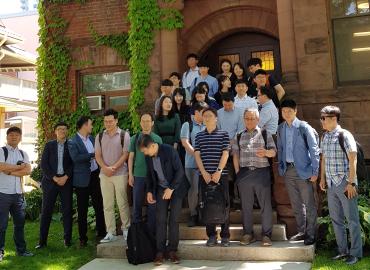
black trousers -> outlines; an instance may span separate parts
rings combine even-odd
[[[182,205],[182,198],[176,197],[173,193],[170,200],[162,200],[164,189],[158,186],[156,197],[156,238],[157,252],[176,251],[178,247],[179,241],[179,227],[178,218],[180,214]],[[167,228],[169,229],[168,238],[168,245],[166,249],[167,232]],[[170,214],[168,220],[168,208],[170,205]]]
[[[60,195],[61,199],[61,204],[63,221],[64,233],[64,240],[70,243],[72,235],[72,179],[68,179],[64,186],[59,186],[52,180],[48,179],[44,179],[42,182],[43,198],[42,203],[42,207],[40,227],[40,235],[39,244],[47,244],[48,233],[52,217],[53,211],[58,195]]]
[[[88,187],[75,187],[75,190],[77,197],[78,227],[79,233],[79,239],[82,241],[88,241],[87,234],[87,216],[89,203],[89,199],[91,196],[92,204],[94,210],[96,218],[96,230],[97,236],[104,237],[106,234],[106,230],[104,216],[103,206],[103,202],[100,185],[99,170],[95,170],[91,175],[90,182]]]

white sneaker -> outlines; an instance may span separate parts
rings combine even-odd
[[[114,234],[108,233],[107,234],[100,242],[101,243],[108,243],[116,240],[116,236],[112,235]]]
[[[123,229],[123,237],[125,241],[127,241],[128,233],[128,229]]]

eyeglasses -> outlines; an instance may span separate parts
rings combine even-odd
[[[320,119],[321,121],[325,121],[327,117],[328,118],[332,118],[337,116],[334,115],[329,115],[325,116],[321,116]]]

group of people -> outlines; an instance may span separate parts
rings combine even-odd
[[[160,84],[161,95],[155,102],[155,116],[150,112],[141,113],[140,123],[141,131],[132,136],[118,127],[118,114],[113,108],[104,112],[104,131],[92,138],[92,119],[83,115],[77,122],[78,133],[71,139],[67,139],[68,125],[59,122],[55,127],[56,140],[46,143],[41,159],[43,199],[40,228],[39,248],[46,248],[49,227],[56,199],[59,193],[61,197],[64,231],[64,245],[71,246],[72,218],[72,191],[76,191],[77,201],[79,240],[82,247],[87,245],[87,210],[90,196],[96,215],[96,232],[102,244],[116,240],[115,201],[118,205],[123,235],[126,240],[130,224],[143,222],[143,205],[147,202],[146,221],[156,240],[156,250],[155,265],[161,265],[166,258],[176,264],[180,262],[177,252],[179,241],[179,226],[178,221],[183,201],[186,196],[190,212],[188,226],[205,225],[208,238],[206,245],[210,247],[218,245],[216,225],[221,225],[221,246],[226,247],[230,245],[229,215],[231,207],[241,207],[243,219],[243,235],[240,240],[240,245],[248,245],[256,241],[253,229],[253,208],[256,196],[260,208],[262,220],[262,246],[271,246],[272,224],[272,159],[277,156],[279,173],[284,179],[297,224],[297,233],[289,240],[296,241],[303,240],[305,245],[315,244],[317,211],[315,202],[313,184],[318,180],[321,154],[321,189],[327,191],[329,211],[333,224],[339,251],[333,259],[346,259],[347,264],[355,264],[362,256],[361,233],[357,206],[356,143],[351,133],[339,127],[340,111],[335,105],[322,108],[320,121],[325,132],[320,142],[316,131],[307,123],[297,118],[297,106],[294,100],[288,99],[280,102],[285,93],[284,88],[262,69],[262,61],[257,58],[249,59],[247,67],[252,76],[248,77],[242,63],[231,64],[228,60],[221,61],[221,73],[215,77],[208,75],[208,63],[200,63],[195,53],[187,56],[188,70],[182,75],[174,72]],[[21,188],[20,177],[30,173],[27,155],[17,148],[22,130],[13,127],[8,130],[6,150],[0,151],[0,256],[4,255],[4,239],[9,211],[14,218],[15,238],[18,255],[32,256],[26,249],[23,232],[24,220],[24,201]],[[133,188],[133,204],[131,215],[127,195],[128,185]],[[345,218],[350,229],[351,249],[348,251]],[[345,152],[341,149],[339,137],[344,139]],[[207,197],[217,191],[217,196]]]

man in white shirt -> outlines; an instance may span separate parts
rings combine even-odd
[[[190,93],[192,82],[193,82],[195,78],[199,77],[199,69],[197,65],[199,60],[198,56],[196,54],[192,53],[188,55],[186,59],[187,59],[188,70],[183,74],[182,81],[182,86]]]
[[[258,107],[256,99],[252,98],[247,95],[248,88],[247,83],[243,80],[236,80],[235,85],[235,89],[237,93],[235,97],[234,106],[240,108],[243,112],[247,109],[253,108],[258,109]]]

